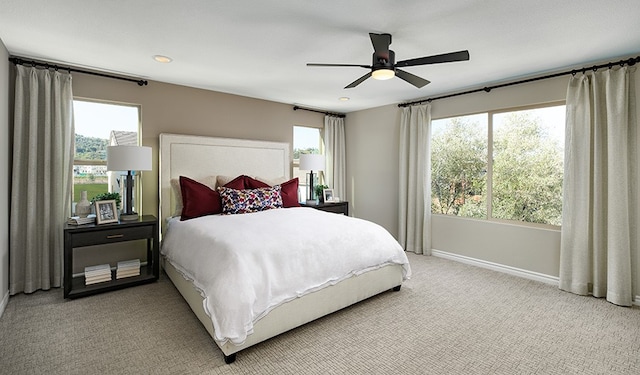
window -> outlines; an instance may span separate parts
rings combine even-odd
[[[75,148],[73,171],[73,203],[79,202],[82,191],[87,191],[87,197],[90,201],[100,193],[116,192],[121,194],[117,179],[106,170],[106,146],[111,145],[138,145],[140,120],[138,106],[82,100],[74,100]]]
[[[480,218],[487,218],[486,200],[487,148],[487,114],[479,114],[432,121],[431,161],[432,167],[432,213]]]
[[[322,154],[322,148],[321,129],[317,128],[298,126],[294,126],[293,129],[293,176],[299,178],[299,188],[300,200],[304,201],[308,193],[307,171],[303,171],[299,170],[299,155],[304,153],[317,154]]]
[[[555,105],[487,113],[436,120],[432,121],[432,213],[477,218],[487,218],[557,226],[561,225],[565,105]]]

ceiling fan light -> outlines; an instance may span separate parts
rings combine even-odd
[[[395,71],[391,69],[379,69],[372,72],[372,77],[377,80],[387,80],[393,78],[395,75]]]

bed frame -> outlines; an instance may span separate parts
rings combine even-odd
[[[234,177],[243,174],[273,179],[282,177],[289,179],[291,170],[290,149],[288,143],[219,138],[170,134],[162,133],[160,137],[160,209],[161,227],[164,232],[166,221],[174,212],[175,203],[170,181],[182,175],[195,179],[220,175]],[[274,309],[254,324],[254,330],[242,345],[235,345],[229,341],[224,344],[215,341],[223,352],[226,363],[231,363],[235,360],[237,352],[272,337],[390,289],[399,290],[402,282],[402,265],[388,265],[379,269],[367,272],[340,282],[334,285],[306,295],[288,302]],[[213,324],[203,309],[203,298],[191,282],[183,277],[171,264],[163,259],[162,266],[168,276],[212,337],[214,337]]]

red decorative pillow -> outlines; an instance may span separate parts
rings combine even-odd
[[[203,216],[222,213],[222,206],[220,194],[205,185],[184,176],[180,176],[180,184],[183,202],[183,207],[181,217],[181,221],[187,220]]]
[[[250,177],[244,175],[240,175],[222,186],[231,189],[242,190],[248,188],[245,184],[245,180]]]
[[[272,186],[264,182],[245,175],[244,178],[244,185],[246,189],[250,189],[267,188]]]
[[[300,205],[298,201],[298,189],[299,181],[297,177],[281,184],[281,192],[283,204],[283,207],[299,207]]]
[[[298,189],[299,181],[297,177],[279,185],[281,186],[282,206],[285,208],[292,207],[299,207],[298,196]],[[271,186],[266,183],[250,177],[245,175],[245,187],[248,189],[266,188]]]

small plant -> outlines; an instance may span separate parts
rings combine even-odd
[[[314,191],[316,195],[317,198],[322,201],[323,199],[323,191],[324,189],[328,189],[329,187],[326,185],[319,184],[314,187]]]
[[[98,194],[90,200],[93,205],[96,201],[109,200],[115,200],[117,208],[118,208],[119,210],[121,201],[120,194],[116,192],[111,193],[110,192],[106,192]]]

